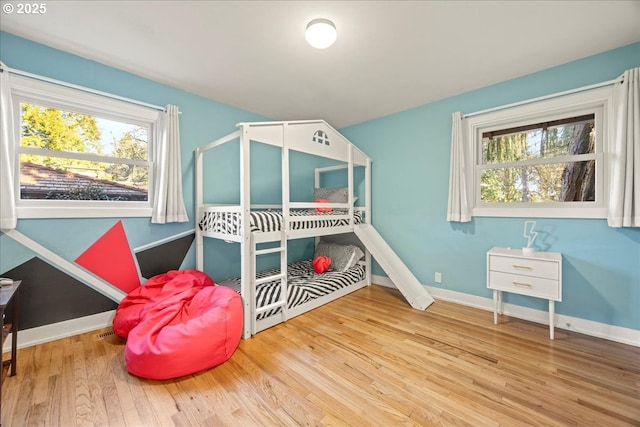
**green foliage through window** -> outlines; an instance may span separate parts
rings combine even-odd
[[[20,102],[20,130],[21,199],[92,200],[148,200],[147,196],[149,176],[148,155],[148,127],[123,122],[26,102]]]
[[[582,116],[508,129],[503,129],[482,133],[480,189],[481,201],[488,203],[555,202],[595,201],[595,161],[592,157],[595,151],[595,115],[591,115]]]

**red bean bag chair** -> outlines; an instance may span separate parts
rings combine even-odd
[[[114,332],[127,340],[124,355],[128,371],[137,376],[152,379],[166,379],[179,377],[207,369],[220,364],[229,359],[239,344],[241,338],[243,322],[241,298],[232,288],[215,285],[207,275],[196,270],[172,271],[152,278],[124,298],[119,305],[113,321]]]

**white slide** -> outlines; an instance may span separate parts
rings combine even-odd
[[[361,224],[354,227],[354,231],[356,235],[376,260],[413,308],[424,310],[435,301],[403,262],[375,229],[371,224]]]

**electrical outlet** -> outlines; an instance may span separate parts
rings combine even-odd
[[[436,272],[435,275],[435,283],[442,283],[442,273],[438,272]]]

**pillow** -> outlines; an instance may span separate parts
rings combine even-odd
[[[338,188],[314,188],[314,200],[322,199],[326,199],[331,203],[348,203],[348,187],[342,187]]]
[[[364,254],[359,247],[352,245],[342,245],[320,241],[318,244],[315,251],[314,257],[323,256],[327,256],[331,259],[333,270],[343,272],[356,265],[357,263]]]
[[[317,202],[321,201],[331,203],[348,203],[348,187],[339,187],[335,188],[314,188],[314,201]],[[316,208],[315,210],[319,212],[331,212],[331,208]],[[347,211],[343,209],[337,209],[336,212],[340,213],[344,213]],[[354,196],[353,203],[355,204],[358,198]],[[325,211],[320,211],[319,209],[329,209]]]

